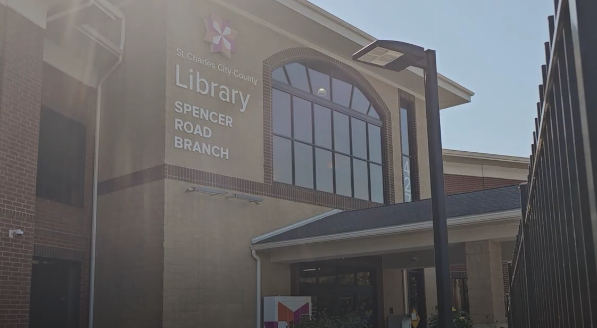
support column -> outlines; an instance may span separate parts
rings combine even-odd
[[[0,310],[0,328],[9,327],[29,327],[29,306],[31,271],[31,262],[34,250],[33,240],[35,207],[39,119],[41,102],[42,73],[45,14],[43,5],[41,11],[32,0],[0,1]],[[25,235],[9,238],[9,230],[21,229]],[[43,19],[43,26],[38,25]]]
[[[494,325],[498,327],[505,327],[507,322],[505,313],[504,302],[504,294],[502,270],[502,261],[501,246],[499,242],[486,240],[482,241],[466,243],[466,260],[467,268],[469,305],[471,314],[475,326]]]

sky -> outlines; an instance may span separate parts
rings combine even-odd
[[[317,5],[378,39],[398,40],[437,50],[437,71],[474,92],[471,103],[449,108],[441,111],[443,148],[528,157],[531,151],[531,142],[537,103],[539,99],[538,86],[541,82],[541,65],[545,64],[544,44],[549,38],[547,17],[554,14],[553,0],[309,0]]]

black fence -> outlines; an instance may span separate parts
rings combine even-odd
[[[509,307],[509,325],[514,328],[533,327],[594,327],[597,322],[597,265],[595,248],[597,233],[597,206],[596,202],[597,180],[597,0],[555,0],[555,16],[549,17],[550,42],[545,44],[546,65],[542,66],[543,83],[539,88],[540,101],[537,105],[537,113],[528,182],[521,185],[522,218],[516,243],[511,270],[511,285]]]

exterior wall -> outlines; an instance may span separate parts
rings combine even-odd
[[[416,99],[415,105],[417,118],[416,125],[417,150],[418,162],[418,166],[417,170],[419,177],[420,199],[426,199],[431,197],[430,185],[429,164],[428,148],[427,127],[426,113],[425,102],[420,99]]]
[[[95,101],[96,90],[87,86],[45,63],[43,70],[42,105],[52,109],[63,115],[74,119],[86,126],[85,194],[84,199],[84,206],[80,208],[66,205],[37,197],[36,203],[35,232],[35,251],[34,255],[60,259],[77,261],[81,263],[80,310],[79,320],[81,327],[87,323],[89,290],[89,263],[92,193],[95,119]]]
[[[517,185],[524,181],[520,180],[508,179],[489,177],[467,176],[463,175],[445,174],[444,176],[446,195],[483,190],[508,186]]]
[[[146,1],[132,1],[121,8],[127,16],[126,45],[123,62],[104,84],[102,94],[102,123],[101,121],[99,180],[102,181],[155,167],[164,163],[164,145],[166,60],[166,33],[167,29],[165,20],[166,0],[148,0]]]
[[[201,326],[234,327],[250,327],[254,325],[255,313],[255,260],[251,257],[249,247],[251,238],[299,221],[325,212],[330,209],[273,198],[267,198],[259,205],[240,200],[197,193],[184,193],[190,184],[179,181],[166,180],[165,189],[164,272],[164,327],[192,327]],[[290,264],[271,264],[266,253],[262,258],[262,290],[264,295],[290,295]]]
[[[395,315],[404,314],[404,294],[402,270],[392,269],[383,269],[383,282],[384,308],[385,320],[390,314],[390,308],[392,308]]]
[[[162,327],[162,312],[165,307],[163,303],[164,267],[165,263],[164,254],[164,181],[156,181],[104,194],[99,197],[97,231],[96,268],[94,326],[99,328],[112,327]],[[197,263],[197,259],[187,265]]]
[[[34,216],[36,212],[36,180],[39,120],[42,88],[43,29],[10,8],[0,5],[0,91],[0,319],[0,327],[28,327],[31,268],[31,260],[34,250]],[[11,239],[8,236],[10,229],[23,229],[26,235]]]

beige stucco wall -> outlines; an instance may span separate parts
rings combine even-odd
[[[168,70],[166,86],[166,157],[168,163],[215,173],[261,182],[263,181],[263,60],[282,50],[301,45],[266,27],[265,27],[219,5],[206,1],[181,0],[171,2],[168,11],[168,35],[167,64]],[[236,44],[237,51],[229,59],[218,53],[210,53],[210,44],[203,41],[205,26],[203,19],[213,13],[232,22],[232,28],[237,31]],[[176,67],[177,63],[185,79],[181,83],[188,85],[189,69],[200,72],[200,77],[220,84],[241,92],[245,98],[250,95],[246,109],[241,113],[242,104],[237,94],[236,104],[222,101],[217,95],[213,97],[176,86]],[[232,118],[232,127],[216,124],[175,112],[174,106],[176,100],[223,114]],[[229,152],[229,159],[224,159],[174,148],[174,136],[186,138],[227,148]],[[174,130],[174,122],[176,118],[209,127],[213,132],[211,138],[200,137]],[[180,51],[192,54],[213,63],[214,69],[179,56]],[[256,84],[235,77],[233,73],[229,75],[219,70],[225,68],[256,78]]]
[[[184,193],[190,184],[168,180],[165,184],[164,255],[164,327],[251,327],[254,322],[255,310],[255,262],[250,253],[251,238],[325,212],[330,209],[277,199],[265,198],[264,202],[258,205],[239,200],[197,193]],[[264,255],[262,280],[264,295],[288,295],[290,291],[290,273],[288,264],[270,264],[268,257]]]
[[[100,145],[100,156],[99,177],[101,181],[159,165],[164,163],[164,139],[166,72],[166,19],[165,15],[166,3],[162,0],[132,1],[122,9],[127,16],[126,47],[122,64],[105,83],[103,88]]]
[[[163,242],[164,238],[164,181],[157,181],[99,196],[98,208],[96,268],[95,327],[101,328],[122,327],[161,327],[162,315],[162,293],[164,258]]]
[[[402,270],[394,269],[383,269],[383,281],[384,303],[384,313],[386,320],[390,312],[390,308],[392,308],[395,315],[404,314],[404,292]]]

